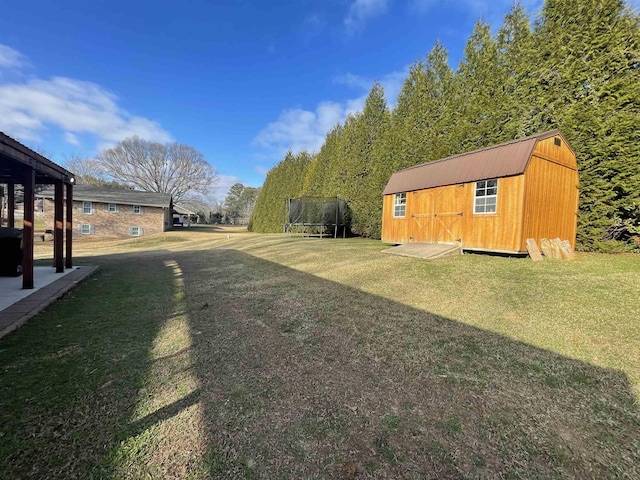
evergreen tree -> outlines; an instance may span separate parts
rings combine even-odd
[[[274,233],[283,231],[283,227],[286,222],[286,199],[291,198],[301,197],[306,170],[311,162],[311,155],[304,151],[298,154],[288,151],[283,160],[269,171],[257,198],[250,222],[252,230],[261,233]]]
[[[640,233],[640,76],[640,25],[638,15],[625,8],[622,0],[547,0],[536,28],[536,43],[540,56],[536,73],[540,80],[537,111],[546,113],[536,118],[541,128],[556,127],[561,129],[576,150],[581,181],[581,194],[578,237],[578,245],[584,249],[596,249],[604,247],[606,241],[620,241],[630,244]]]
[[[331,171],[336,167],[335,163],[340,155],[340,144],[343,128],[341,124],[337,124],[326,135],[325,141],[320,150],[314,157],[307,171],[304,182],[304,194],[308,196],[323,197],[321,196],[336,196],[331,186]]]
[[[502,136],[505,141],[524,137],[538,132],[538,130],[532,130],[526,120],[532,116],[532,100],[536,95],[535,91],[538,82],[531,73],[533,64],[536,60],[536,53],[533,34],[530,27],[530,19],[523,7],[518,1],[505,17],[503,26],[499,30],[497,36],[497,42],[504,93],[503,98],[503,113]]]
[[[464,56],[455,75],[456,91],[458,98],[457,104],[459,109],[458,121],[450,127],[455,138],[458,152],[471,151],[508,140],[505,136],[504,125],[507,121],[509,100],[505,86],[507,82],[507,69],[503,69],[498,42],[491,36],[490,25],[480,21],[475,24],[474,30],[466,45]]]
[[[425,61],[418,62],[411,67],[408,76],[398,97],[398,102],[392,116],[392,130],[386,138],[386,143],[396,170],[438,159],[451,154],[457,147],[452,141],[451,130],[456,121],[456,114],[453,72],[448,64],[448,53],[438,41]]]
[[[342,196],[348,202],[352,215],[351,224],[352,228],[356,233],[366,236],[379,237],[381,232],[382,200],[382,193],[390,174],[384,164],[382,153],[382,141],[384,133],[389,127],[390,117],[385,98],[383,88],[380,83],[375,83],[371,90],[362,113],[353,124],[353,135],[350,144],[350,150],[347,156],[346,179]]]

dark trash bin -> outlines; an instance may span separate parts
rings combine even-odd
[[[0,228],[0,276],[19,276],[22,272],[23,244],[23,230],[15,228]]]

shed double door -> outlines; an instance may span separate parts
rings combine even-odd
[[[461,226],[464,185],[449,186],[413,192],[413,207],[410,241],[426,243],[453,243],[461,240]]]

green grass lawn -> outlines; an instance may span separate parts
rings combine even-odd
[[[320,240],[243,233],[239,230],[193,230],[134,240],[76,243],[77,262],[100,265],[99,273],[19,330],[0,341],[0,478],[622,478],[640,478],[640,255],[581,255],[574,263],[469,255],[426,261],[382,254],[384,243],[359,239]]]

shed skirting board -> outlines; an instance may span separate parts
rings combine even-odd
[[[488,253],[498,253],[502,254],[521,255],[528,255],[528,251],[520,251],[504,250],[492,249],[474,248],[470,248],[462,247],[463,252],[467,251],[471,252]]]
[[[515,255],[528,255],[528,251],[504,250],[496,249],[468,248],[461,245],[462,252],[469,251],[467,252],[490,253],[506,254]],[[414,244],[418,242],[402,242],[384,241],[383,239],[383,243],[386,243],[390,246],[397,246],[399,245]],[[449,245],[454,246],[459,244],[456,243],[439,243],[436,245]],[[429,245],[427,242],[425,245]]]

